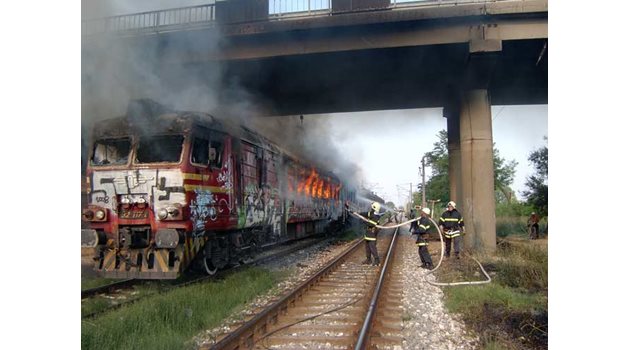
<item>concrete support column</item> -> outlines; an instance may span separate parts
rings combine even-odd
[[[464,242],[466,248],[493,254],[496,249],[496,229],[494,183],[492,124],[489,96],[486,89],[476,89],[467,91],[463,95],[460,118],[462,190],[462,199],[457,203],[464,219],[466,231]]]
[[[462,198],[461,193],[462,188],[461,167],[460,127],[460,123],[459,108],[451,107],[445,107],[444,111],[444,115],[447,119],[448,154],[449,160],[449,170],[448,174],[449,178],[449,199],[454,201],[457,203]]]

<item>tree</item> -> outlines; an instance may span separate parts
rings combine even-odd
[[[440,199],[441,203],[446,203],[450,200],[449,189],[448,170],[449,166],[448,155],[448,138],[446,130],[441,130],[437,135],[439,140],[433,144],[434,147],[432,151],[425,154],[427,165],[431,167],[431,175],[429,179],[426,183],[426,198],[435,199]],[[498,149],[493,148],[494,178],[495,190],[500,191],[501,195],[509,202],[513,196],[513,192],[510,187],[515,175],[515,168],[518,163],[514,160],[508,161],[501,157]]]
[[[448,145],[448,138],[446,130],[442,130],[437,133],[438,141],[433,144],[434,147],[432,151],[425,154],[426,166],[431,167],[431,174],[425,185],[426,187],[426,193],[425,195],[427,199],[440,199],[442,203],[447,203],[449,200],[449,192],[448,169],[449,165],[447,143]]]
[[[527,189],[522,192],[523,196],[526,198],[526,202],[536,208],[540,215],[547,216],[548,212],[548,186],[547,182],[548,178],[548,148],[546,145],[531,152],[528,158],[529,162],[534,166],[535,172],[533,175],[528,176],[525,185]],[[543,140],[547,141],[546,135]]]
[[[515,173],[515,169],[518,163],[514,160],[508,162],[503,158],[500,157],[498,149],[493,147],[494,176],[495,178],[495,190],[499,191],[504,196],[505,200],[508,204],[511,202],[513,195],[513,191],[509,186],[513,181]],[[499,202],[503,202],[500,199]]]

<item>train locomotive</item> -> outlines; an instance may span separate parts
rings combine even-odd
[[[85,173],[87,186],[86,205],[82,210],[82,247],[94,247],[94,268],[98,275],[108,278],[174,279],[193,266],[212,275],[219,269],[252,257],[264,247],[324,232],[330,225],[345,221],[343,202],[356,202],[356,190],[333,174],[297,158],[259,134],[241,125],[234,125],[205,113],[173,111],[150,100],[130,101],[126,116],[101,121],[94,125]]]

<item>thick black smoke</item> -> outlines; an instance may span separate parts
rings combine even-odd
[[[347,180],[360,179],[360,168],[344,157],[344,151],[335,148],[331,133],[334,124],[320,118],[308,117],[301,124],[297,117],[257,118],[268,114],[262,106],[256,104],[253,97],[235,80],[225,76],[225,67],[219,60],[202,64],[185,64],[176,57],[168,56],[178,54],[183,51],[211,55],[219,52],[227,39],[220,36],[218,31],[206,30],[202,40],[194,33],[181,32],[165,41],[164,36],[150,35],[139,39],[110,35],[82,36],[82,169],[86,161],[89,133],[96,121],[124,115],[130,100],[141,99],[150,99],[176,110],[207,112],[221,119],[228,119],[258,131],[303,159],[313,162],[321,169],[326,169]],[[200,4],[190,0],[153,2],[112,0],[108,2],[82,0],[84,19]]]

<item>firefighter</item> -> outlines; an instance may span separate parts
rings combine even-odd
[[[373,266],[377,266],[381,263],[378,255],[376,244],[377,235],[379,230],[376,226],[378,223],[381,216],[380,211],[380,204],[377,202],[373,202],[367,214],[360,214],[365,217],[370,221],[366,225],[366,232],[364,236],[366,251],[366,259],[362,264],[370,264],[370,262]],[[374,260],[370,259],[373,255]]]
[[[529,238],[532,239],[538,239],[539,237],[539,224],[538,226],[539,219],[538,215],[534,212],[532,212],[529,218],[527,223],[529,234]]]
[[[418,246],[419,250],[418,250],[422,264],[421,268],[429,269],[433,269],[433,263],[430,255],[428,249],[428,239],[429,235],[428,230],[430,227],[430,222],[428,218],[430,216],[431,212],[429,208],[423,208],[420,212],[421,219],[416,222],[413,222],[417,224],[414,231],[412,231],[412,234],[418,234],[416,245]]]
[[[409,218],[410,220],[416,218],[416,213],[421,211],[421,206],[417,205],[415,205],[410,211]],[[416,230],[417,230],[418,226],[418,221],[414,221],[410,224],[410,228],[409,230],[413,235]]]
[[[449,259],[451,250],[451,241],[454,241],[455,258],[459,259],[461,235],[465,233],[464,221],[461,215],[456,208],[456,203],[453,201],[448,201],[447,208],[441,215],[439,224],[445,239],[445,257]]]

